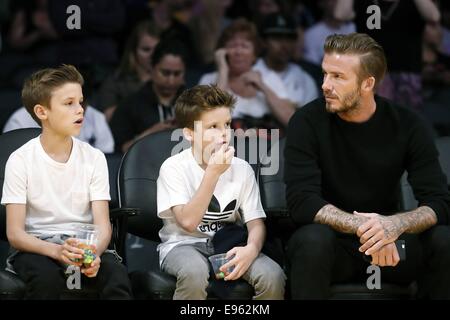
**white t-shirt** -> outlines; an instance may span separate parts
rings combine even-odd
[[[306,72],[300,68],[297,64],[291,63],[288,64],[284,71],[280,72],[270,69],[262,58],[259,58],[256,64],[256,67],[266,72],[271,71],[275,72],[280,78],[285,86],[288,93],[288,99],[294,103],[297,107],[301,107],[318,97],[318,91],[315,83],[312,77]]]
[[[242,97],[238,95],[230,90],[230,92],[237,98],[237,102],[234,109],[233,108],[232,118],[239,118],[245,115],[257,118],[262,118],[264,115],[272,113],[265,95],[261,91],[257,91],[257,93],[254,97],[248,98]],[[252,70],[261,72],[262,80],[273,92],[277,94],[279,98],[288,99],[288,93],[286,88],[279,76],[275,72],[253,65]],[[204,85],[211,84],[217,84],[218,72],[213,72],[203,75],[198,83]]]
[[[67,163],[61,163],[54,160],[45,152],[40,142],[40,136],[31,140],[11,154],[6,165],[1,204],[26,204],[25,231],[36,236],[60,234],[69,232],[74,223],[92,223],[93,219],[90,202],[97,200],[110,200],[109,189],[108,170],[105,156],[101,151],[92,147],[88,144],[72,137],[73,145],[71,154]]]
[[[260,199],[259,191],[254,172],[249,164],[244,160],[234,157],[229,168],[221,175],[216,185],[212,199],[202,221],[194,232],[189,233],[178,225],[171,210],[173,206],[187,204],[193,197],[200,185],[205,172],[197,163],[192,153],[192,149],[190,148],[169,158],[162,164],[157,182],[157,198],[158,216],[163,219],[164,226],[159,233],[162,242],[158,247],[161,263],[172,248],[180,244],[195,243],[209,240],[223,226],[223,222],[230,222],[242,224],[257,218],[266,218]]]
[[[336,34],[348,34],[356,32],[356,25],[352,22],[343,23],[339,28],[335,29],[330,27],[322,21],[315,24],[306,30],[304,37],[304,59],[314,64],[321,65],[324,54],[324,44],[326,39],[329,35]]]
[[[109,126],[103,113],[90,106],[85,109],[83,125],[77,138],[92,145],[94,147],[99,149],[105,153],[110,153],[114,152],[114,140]],[[3,132],[7,132],[15,129],[40,127],[24,107],[21,107],[12,114],[3,128]]]

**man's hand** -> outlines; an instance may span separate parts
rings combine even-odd
[[[371,264],[380,266],[381,267],[390,266],[394,267],[399,263],[400,259],[395,243],[389,243],[384,246],[378,251],[372,254],[372,260]]]
[[[379,250],[387,244],[392,243],[401,235],[403,231],[397,222],[395,216],[384,216],[373,213],[360,213],[355,211],[353,214],[369,218],[369,220],[361,225],[357,230],[357,235],[360,239],[362,245],[359,249],[360,252],[363,252],[367,255],[371,255]]]
[[[230,280],[236,280],[240,278],[248,269],[253,262],[255,260],[259,253],[254,245],[247,245],[244,247],[235,247],[227,252],[227,257],[235,256],[228,262],[223,265],[220,269],[224,273],[229,267],[234,266],[234,270],[228,275],[223,279],[227,281]]]

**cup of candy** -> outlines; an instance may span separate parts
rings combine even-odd
[[[233,258],[233,256],[232,256],[227,259],[225,253],[221,254],[219,254],[213,255],[208,258],[213,268],[213,271],[215,275],[216,279],[223,279],[227,276],[234,270],[234,266],[232,266],[228,267],[225,271],[221,271],[220,268],[222,266]]]
[[[77,240],[77,247],[84,251],[83,258],[80,260],[84,267],[88,268],[95,259],[96,257],[96,250],[98,239],[99,232],[97,226],[92,224],[81,224],[76,226],[75,231],[75,237]],[[76,262],[80,262],[79,260]]]

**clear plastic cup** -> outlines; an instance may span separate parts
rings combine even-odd
[[[82,257],[81,261],[84,267],[89,267],[96,257],[96,250],[98,242],[99,233],[98,226],[91,224],[80,224],[75,226],[75,237],[78,241],[77,247],[84,250],[83,259]]]
[[[227,268],[224,272],[220,270],[221,265],[222,266],[233,258],[233,256],[232,256],[227,259],[225,253],[221,254],[219,254],[213,255],[208,258],[213,268],[213,269],[216,279],[223,279],[227,276],[234,270],[234,266],[231,266]]]

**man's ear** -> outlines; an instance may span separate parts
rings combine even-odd
[[[47,108],[39,104],[36,104],[33,109],[34,112],[37,117],[42,121],[47,119]]]
[[[193,141],[193,137],[194,131],[189,128],[183,128],[183,133],[184,137],[187,141],[191,142]]]
[[[375,82],[376,82],[374,77],[372,76],[370,77],[369,77],[364,80],[363,80],[361,89],[365,91],[375,91]]]

